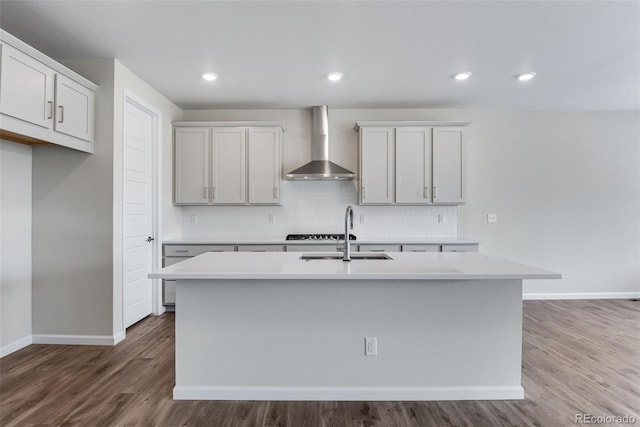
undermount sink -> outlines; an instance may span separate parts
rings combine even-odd
[[[342,260],[344,255],[340,254],[322,253],[322,254],[303,253],[300,257],[301,260],[309,261],[314,260]],[[351,260],[392,260],[391,257],[384,253],[351,253]]]

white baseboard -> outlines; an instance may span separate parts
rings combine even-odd
[[[125,339],[126,335],[127,334],[123,331],[121,331],[114,335],[113,340],[113,345],[115,345]]]
[[[25,337],[8,344],[4,346],[0,347],[0,358],[10,354],[19,350],[32,344],[32,336],[30,335]]]
[[[523,293],[523,300],[558,300],[581,299],[623,299],[640,298],[640,292],[607,292],[603,293]]]
[[[524,399],[524,392],[523,387],[519,386],[456,387],[269,387],[235,386],[175,386],[173,390],[173,399],[178,400],[279,400],[302,401],[420,401],[443,400],[509,400]]]
[[[125,337],[120,338],[120,334],[114,336],[84,335],[66,335],[44,334],[33,334],[33,344],[43,344],[66,345],[97,345],[112,346]]]

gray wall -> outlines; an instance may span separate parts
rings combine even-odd
[[[31,146],[0,140],[0,356],[26,344],[30,344],[32,323],[31,292],[32,283],[31,272],[31,242],[32,234],[31,230],[32,152]]]
[[[466,204],[458,207],[458,236],[480,239],[481,252],[557,271],[563,274],[562,280],[524,282],[524,290],[526,294],[565,296],[623,296],[615,293],[640,292],[640,112],[595,112],[405,109],[370,110],[357,109],[329,109],[331,159],[348,168],[357,169],[357,135],[352,126],[359,120],[451,120],[472,122],[467,129],[465,158]],[[307,110],[195,110],[182,112],[184,120],[284,120],[288,123],[285,135],[283,168],[288,170],[308,160],[310,117]],[[497,213],[499,222],[490,225],[486,220],[487,213]]]
[[[36,146],[33,150],[33,335],[81,335],[112,336],[113,245],[112,241],[113,219],[113,96],[114,60],[93,60],[74,63],[72,68],[100,86],[96,94],[95,117],[95,150],[92,155],[57,146]]]

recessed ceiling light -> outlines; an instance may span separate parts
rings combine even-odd
[[[330,73],[327,77],[330,81],[334,81],[332,82],[339,81],[343,76],[343,74],[339,72],[332,72],[334,73]]]
[[[524,73],[517,76],[517,79],[520,81],[528,81],[532,79],[533,79],[536,74],[535,72],[527,72],[529,73]]]
[[[472,73],[468,71],[464,71],[466,72],[461,72],[457,74],[454,75],[454,78],[459,81],[466,80],[472,75]]]
[[[217,79],[218,78],[217,74],[213,73],[206,73],[202,75],[202,78],[207,81],[213,81]]]

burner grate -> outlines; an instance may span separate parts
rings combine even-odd
[[[344,234],[289,234],[286,236],[286,240],[291,240],[314,241],[329,241],[344,240]],[[349,240],[356,240],[356,236],[352,234],[349,234]]]

